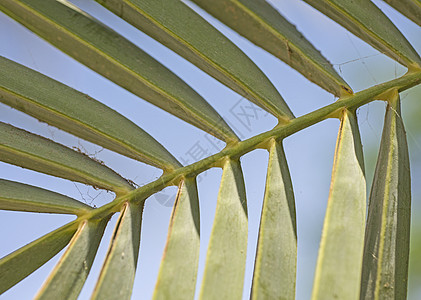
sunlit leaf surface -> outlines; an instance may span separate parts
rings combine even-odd
[[[50,191],[33,186],[7,180],[0,179],[0,209],[4,210],[25,211],[36,212],[73,214],[79,215],[89,211],[91,207],[81,202],[66,196]]]
[[[378,158],[370,196],[364,252],[364,257],[361,287],[361,299],[405,299],[407,294],[407,283],[409,252],[411,193],[411,184],[408,148],[404,126],[401,115],[400,98],[397,92],[393,91],[390,96],[386,112],[384,125]]]
[[[36,240],[8,255],[4,257],[0,260],[0,293],[2,293],[10,288],[36,270],[48,261],[65,247],[69,242],[74,234],[77,230],[77,222],[72,222]]]
[[[137,265],[140,242],[140,234],[143,209],[143,201],[136,203],[126,203],[123,207],[110,243],[110,246],[107,254],[96,286],[91,299],[130,299]]]
[[[363,154],[360,135],[356,116],[354,112],[344,110],[337,140],[329,197],[326,212],[315,274],[312,299],[358,299],[360,285],[363,254],[366,207],[366,186]]]
[[[98,162],[89,158],[88,156],[63,146],[50,140],[4,123],[0,122],[0,160],[2,161],[48,174],[92,185],[119,193],[126,193],[133,188],[126,180],[110,169]]]
[[[411,69],[421,69],[421,60],[418,54],[407,40],[389,19],[384,15],[382,11],[369,0],[350,1],[348,0],[303,0],[313,6],[327,16],[337,22],[358,37],[362,39],[383,53]]]
[[[421,26],[421,1],[419,0],[383,0],[386,2],[394,8],[420,26]]]
[[[0,101],[12,107],[30,115],[42,121],[96,144],[137,160],[151,164],[164,169],[176,168],[180,166],[177,160],[163,147],[148,134],[127,119],[110,108],[92,98],[48,77],[0,56],[0,67],[3,71],[0,75]]]
[[[330,92],[338,96],[352,92],[351,88],[347,84],[337,73],[332,66],[295,27],[276,11],[269,3],[264,0],[240,0],[236,1],[226,0],[215,0],[211,1],[203,0],[193,0],[196,4],[251,41],[269,52],[294,68],[302,74],[308,79]]]
[[[260,69],[236,46],[201,17],[179,0],[174,1],[162,0],[96,0],[122,18],[168,47],[244,97],[255,103],[285,122],[294,116],[273,85]]]
[[[295,299],[297,251],[297,242],[296,215],[293,190],[290,176],[284,151],[281,142],[273,140],[270,147],[268,168],[265,193],[262,211],[252,287],[252,295],[251,299]]]
[[[247,207],[245,189],[243,175],[239,161],[232,160],[228,159],[225,163],[219,191],[215,216],[207,253],[205,269],[200,294],[200,299],[241,299],[243,290],[247,246],[248,224]]]
[[[80,292],[90,271],[94,259],[105,228],[108,222],[108,217],[101,220],[86,221],[81,224],[78,230],[70,242],[67,249],[35,298],[36,300],[47,299],[77,299]]]
[[[117,33],[66,1],[46,0],[5,0],[0,2],[0,10],[18,21],[61,50],[100,74],[145,100],[210,133],[223,140],[230,142],[236,141],[237,137],[225,122],[211,106],[197,93],[174,74],[146,53]]]
[[[196,181],[196,179],[186,178],[181,183],[179,189],[171,216],[167,241],[154,293],[153,299],[193,299],[195,294],[196,278],[199,259],[200,226],[199,207],[199,202]]]

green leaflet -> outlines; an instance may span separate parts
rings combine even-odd
[[[407,17],[420,26],[421,26],[421,1],[419,0],[384,0],[384,1],[397,10]]]
[[[273,8],[270,4],[263,0],[216,0],[212,1],[202,0],[192,0],[202,8],[243,36],[272,54],[291,66],[311,81],[317,84],[326,90],[338,96],[345,95],[353,92],[343,79],[337,73],[332,66],[311,43],[304,38],[300,32]]]
[[[0,261],[0,294],[4,292],[22,280],[43,265],[64,248],[69,242],[74,234],[77,230],[77,222],[74,221],[34,241],[27,245],[4,257]]]
[[[329,196],[324,223],[315,275],[312,298],[322,300],[329,299],[358,300],[359,294],[363,254],[366,207],[366,186],[362,145],[355,112],[344,110],[338,135]]]
[[[118,220],[116,226],[99,278],[91,299],[130,299],[136,270],[140,241],[141,222],[143,210],[144,200],[139,203],[126,203],[122,209]]]
[[[33,186],[7,180],[0,179],[0,209],[5,210],[37,212],[52,213],[60,213],[80,215],[89,211],[91,207],[83,203],[69,197],[57,193]]]
[[[240,162],[236,160],[227,159],[224,165],[213,226],[208,248],[205,267],[199,300],[200,299],[213,299],[217,300],[222,299],[242,299],[244,276],[246,259],[248,228],[248,220],[245,187]]]
[[[34,299],[40,300],[43,299],[64,299],[68,300],[77,298],[89,273],[106,226],[110,218],[105,218],[101,220],[83,221],[78,230],[71,240],[67,249],[37,295]]]
[[[295,299],[297,248],[296,216],[293,189],[288,167],[283,148],[282,143],[272,139],[269,152],[269,160],[266,184],[256,256],[251,299],[255,300],[260,299]]]
[[[365,238],[361,293],[361,299],[373,299],[377,300],[386,299],[406,299],[407,290],[410,226],[411,190],[408,148],[404,126],[401,115],[399,94],[394,90],[389,96],[389,101],[385,116],[385,120],[379,153],[370,196],[366,233]]]
[[[420,69],[421,65],[421,59],[417,53],[406,39],[390,20],[369,0],[357,0],[353,1],[345,0],[304,0],[327,16],[341,25],[358,37],[365,41],[381,52],[411,69]]]
[[[229,143],[238,141],[237,136],[213,108],[197,93],[174,74],[150,56],[123,37],[66,1],[46,0],[5,0],[0,2],[0,10],[16,20],[64,52],[93,70],[140,97],[195,126]]]
[[[80,182],[113,191],[117,194],[125,194],[133,188],[126,180],[104,165],[91,159],[87,156],[81,153],[72,150],[64,146],[42,137],[4,123],[0,122],[0,160],[9,163],[51,175],[71,180]]]
[[[196,178],[186,178],[181,182],[173,209],[169,227],[167,241],[154,293],[153,299],[168,299],[177,300],[194,299],[199,255],[200,227],[199,207]]]
[[[92,98],[46,76],[0,56],[0,101],[12,107],[30,115],[42,121],[94,143],[124,155],[164,169],[172,169],[180,166],[177,160],[161,145],[149,135],[130,121],[118,113]]]
[[[95,0],[131,24],[157,40],[238,93],[271,113],[283,121],[287,121],[294,116],[273,85],[260,69],[235,45],[201,17],[179,0]]]

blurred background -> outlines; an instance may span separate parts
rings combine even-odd
[[[5,15],[0,12],[0,54],[62,82],[97,99],[124,115],[157,139],[183,164],[189,164],[219,151],[224,147],[223,143],[133,95],[65,55]],[[339,121],[332,118],[288,137],[284,143],[296,197],[298,242],[297,299],[310,299],[316,260],[329,189],[333,157]],[[272,0],[272,4],[310,40],[334,66],[355,92],[401,76],[406,72],[404,68],[358,39],[338,25],[301,1],[291,0]],[[74,0],[73,3],[127,38],[173,71],[204,97],[225,119],[242,140],[273,128],[276,124],[276,119],[219,83],[174,53],[112,14],[94,1]],[[240,47],[267,75],[298,117],[338,100],[307,80],[288,66],[246,40],[190,3],[186,2]],[[402,93],[402,113],[406,127],[411,163],[412,185],[412,215],[409,299],[421,299],[421,85]],[[147,200],[143,217],[142,234],[138,270],[134,284],[133,299],[150,299],[154,288],[176,191],[176,187],[169,187]],[[124,157],[70,135],[0,103],[0,120],[41,135],[95,157],[140,186],[157,179],[161,174],[160,170]],[[22,246],[72,220],[73,216],[0,211],[0,258]],[[246,183],[249,213],[249,241],[244,294],[244,300],[249,298],[255,252],[268,158],[267,151],[256,150],[241,158]],[[114,194],[0,162],[0,177],[46,188],[72,197],[92,206],[98,207],[113,200]],[[358,109],[358,118],[364,147],[368,193],[371,185],[383,123],[385,104],[378,100]],[[198,279],[200,285],[208,241],[212,225],[221,173],[221,169],[210,169],[198,177],[201,215],[201,246]],[[64,251],[20,283],[2,295],[0,299],[32,299]],[[421,54],[421,28],[404,17],[381,1],[374,1],[405,35],[417,51]],[[117,217],[113,216],[108,226],[89,277],[79,299],[88,299],[95,285]]]

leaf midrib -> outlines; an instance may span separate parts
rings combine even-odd
[[[401,92],[421,83],[421,72],[409,72],[403,76],[375,86],[340,99],[332,104],[328,105],[302,116],[295,118],[285,125],[277,126],[273,129],[240,142],[235,145],[224,148],[221,152],[205,158],[197,162],[181,168],[177,169],[171,173],[165,174],[158,179],[132,191],[122,197],[95,210],[89,215],[98,217],[106,215],[111,211],[115,211],[115,208],[120,206],[123,201],[140,198],[145,199],[154,193],[169,185],[177,185],[183,176],[189,175],[193,176],[213,167],[222,167],[223,160],[227,157],[239,157],[257,148],[266,149],[271,138],[285,138],[301,130],[318,123],[328,118],[340,118],[338,112],[344,108],[351,109],[355,108],[373,101],[386,91],[395,89]]]

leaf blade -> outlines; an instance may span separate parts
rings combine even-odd
[[[0,160],[9,163],[51,175],[88,184],[113,191],[117,194],[124,194],[134,188],[123,178],[107,167],[91,159],[85,155],[72,150],[64,146],[42,137],[25,131],[4,123],[0,122]]]
[[[228,143],[235,143],[239,139],[232,130],[220,116],[204,99],[177,76],[145,52],[123,37],[66,1],[44,0],[21,0],[17,1],[5,0],[0,5],[1,10],[59,49],[103,76],[145,100]]]
[[[54,231],[34,241],[27,245],[4,257],[0,261],[0,293],[4,292],[22,280],[40,267],[65,247],[71,239],[77,228],[77,222],[74,221],[65,225]]]
[[[90,270],[107,223],[110,218],[105,218],[101,220],[87,221],[82,223],[70,242],[68,247],[58,263],[49,276],[34,299],[53,299],[57,298],[68,299],[77,299]]]
[[[73,134],[91,142],[127,156],[164,169],[171,169],[179,167],[180,163],[161,145],[148,134],[120,114],[96,100],[44,75],[0,56],[0,68],[4,71],[0,75],[0,101],[10,106],[51,125]]]
[[[352,90],[334,69],[332,65],[315,49],[311,43],[307,41],[295,27],[290,23],[266,1],[248,0],[231,1],[225,0],[212,1],[200,0],[192,0],[206,11],[237,32],[252,42],[280,59],[295,69],[311,81],[317,84],[326,90],[338,96],[349,94]]]
[[[199,299],[241,299],[243,290],[243,286],[246,258],[248,229],[247,228],[247,209],[245,189],[243,177],[240,162],[232,159],[227,159],[224,165],[214,221],[207,254],[204,274]],[[227,228],[227,223],[230,224]]]
[[[171,217],[166,246],[162,260],[157,281],[154,292],[153,299],[194,299],[195,292],[197,271],[199,259],[200,224],[199,211],[199,202],[197,191],[196,178],[186,178],[180,185]]]
[[[79,215],[87,212],[93,208],[81,202],[66,196],[50,191],[33,186],[8,180],[0,179],[0,209],[5,210],[37,212],[54,213],[63,213]]]
[[[409,244],[411,201],[411,191],[408,148],[404,126],[401,116],[399,93],[393,90],[389,95],[383,131],[377,163],[370,196],[364,252],[364,260],[361,285],[361,299],[405,299],[407,294],[407,287],[409,252]]]
[[[406,66],[411,70],[421,68],[421,60],[418,54],[402,34],[388,18],[383,14],[381,10],[370,1],[325,0],[303,0],[330,18],[344,27],[358,37],[362,39],[381,52],[387,55],[393,59]]]
[[[282,146],[282,142],[272,140],[269,152],[269,159],[266,183],[256,255],[255,266],[253,278],[251,299],[255,300],[260,299],[295,299],[297,248],[296,213],[292,184],[284,151]]]
[[[135,275],[140,243],[140,235],[141,223],[144,201],[136,203],[126,203],[123,207],[113,235],[109,250],[107,254],[98,280],[91,299],[130,299]]]
[[[366,186],[362,145],[355,112],[344,110],[338,135],[333,168],[331,184],[317,263],[313,288],[312,299],[358,299],[363,256],[366,203]]]
[[[95,0],[131,24],[157,40],[238,93],[276,116],[283,121],[287,121],[294,116],[273,85],[260,69],[237,47],[228,39],[186,5],[180,1],[144,0]]]
[[[417,0],[384,0],[384,1],[404,15],[415,23],[421,26],[421,1]]]

